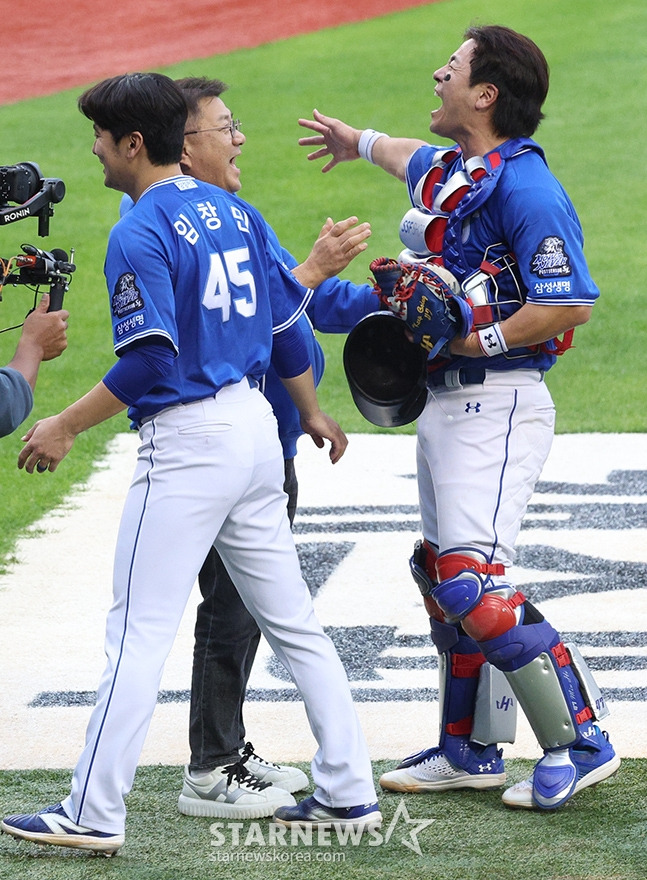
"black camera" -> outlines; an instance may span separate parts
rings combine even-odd
[[[37,163],[25,162],[10,166],[0,166],[0,227],[33,216],[38,217],[38,234],[42,237],[49,235],[49,221],[54,212],[53,205],[61,202],[65,195],[65,183],[59,178],[44,178]],[[72,274],[76,268],[72,260],[74,251],[70,252],[70,259],[65,251],[56,248],[49,252],[28,244],[22,244],[23,253],[7,259],[0,258],[0,301],[3,286],[23,284],[35,287],[45,284],[50,286],[50,312],[61,309],[64,295],[68,290]]]
[[[35,163],[27,162],[11,166],[0,166],[0,225],[5,225],[30,216],[37,216],[39,220],[38,234],[42,237],[49,235],[49,218],[54,214],[52,205],[61,202],[65,195],[65,186],[62,180],[54,178],[47,179],[42,176],[39,166]]]

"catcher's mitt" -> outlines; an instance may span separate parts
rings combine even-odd
[[[464,339],[472,329],[473,320],[471,307],[460,290],[460,286],[452,274],[442,267],[425,263],[402,263],[396,260],[382,257],[371,262],[370,267],[376,282],[374,288],[382,303],[405,322],[411,331],[413,340],[429,352],[429,357],[434,358],[456,335]]]

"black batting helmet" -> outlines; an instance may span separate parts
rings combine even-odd
[[[399,427],[413,422],[423,410],[426,400],[426,365],[428,353],[418,345],[409,341],[405,335],[406,323],[389,311],[381,311],[366,315],[350,332],[346,340],[343,353],[343,363],[347,379],[354,402],[361,413],[372,424],[382,427]]]

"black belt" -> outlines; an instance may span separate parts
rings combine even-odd
[[[486,375],[486,368],[461,368],[457,370],[449,370],[433,372],[428,373],[427,384],[430,387],[461,387],[465,385],[480,384],[484,382]]]

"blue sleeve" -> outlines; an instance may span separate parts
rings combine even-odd
[[[507,229],[510,243],[524,284],[527,288],[526,302],[541,305],[558,306],[569,305],[592,305],[599,296],[599,291],[590,275],[583,250],[583,232],[573,205],[562,186],[539,159],[531,154],[507,163],[499,203],[500,221]]]
[[[280,378],[292,378],[305,372],[311,364],[306,344],[301,331],[295,323],[282,332],[274,335],[271,363]]]
[[[0,436],[6,436],[12,433],[30,413],[33,406],[33,394],[30,385],[20,372],[8,367],[0,369]]]
[[[131,406],[135,403],[154,386],[159,379],[169,373],[175,358],[174,351],[166,344],[147,344],[127,349],[103,379],[104,384],[119,400]]]
[[[290,271],[300,264],[295,257],[288,251],[284,248],[280,248],[281,255],[282,261]]]
[[[110,299],[115,353],[119,353],[136,343],[156,337],[166,339],[178,352],[179,346],[174,290],[166,253],[160,237],[151,224],[138,223],[135,217],[136,211],[131,210],[115,225],[110,234],[104,268]]]
[[[305,310],[312,296],[312,290],[303,286],[294,276],[288,268],[276,259],[276,254],[270,253],[268,263],[270,298],[273,322],[273,332],[278,333],[297,322]]]
[[[356,285],[349,281],[344,281],[337,277],[331,277],[314,289],[306,309],[309,319],[316,330],[327,333],[348,333],[360,319],[371,312],[379,310],[379,301],[371,292],[371,285]],[[270,249],[279,264],[290,273],[299,263],[291,253],[281,246],[274,230],[266,223]],[[296,281],[299,289],[305,289]]]
[[[380,309],[380,302],[369,284],[359,285],[334,277],[325,281],[315,289],[307,309],[307,314],[316,330],[326,333],[347,333],[365,316]]]

